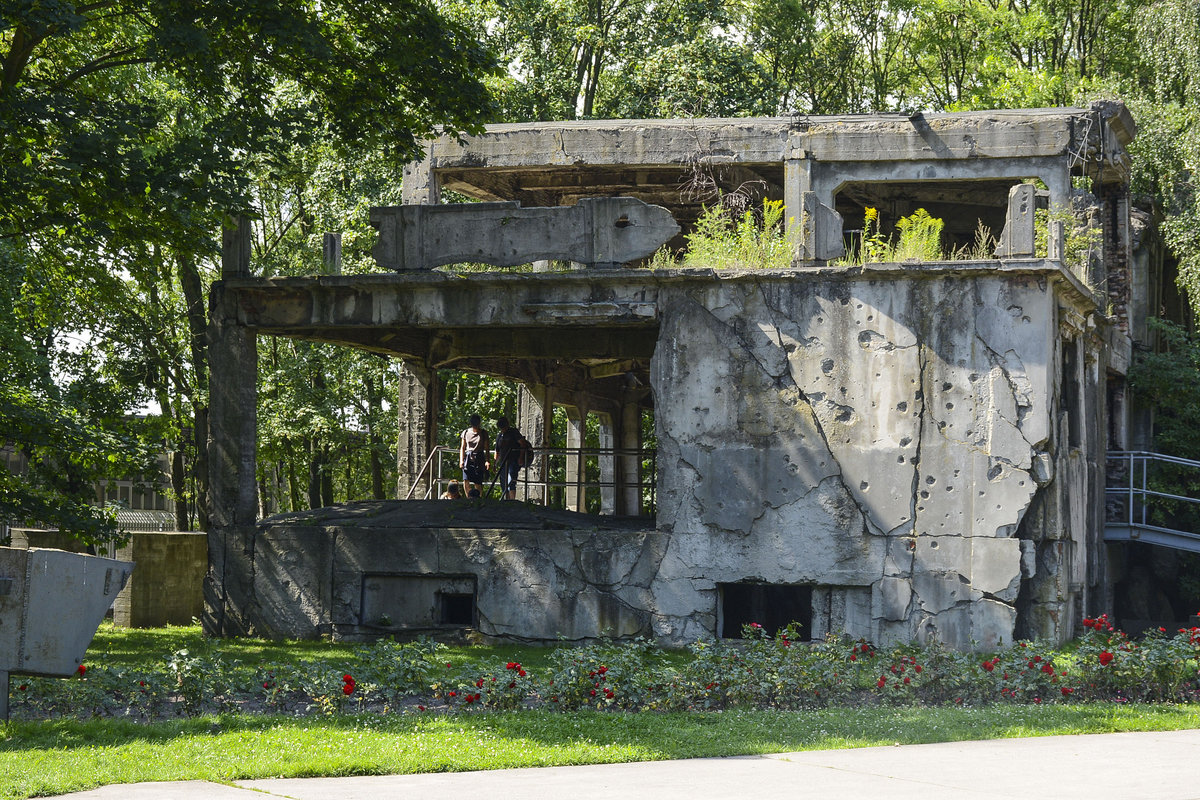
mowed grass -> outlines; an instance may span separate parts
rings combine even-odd
[[[521,711],[436,713],[414,710],[382,714],[311,715],[294,717],[241,714],[142,722],[121,718],[21,720],[0,728],[0,800],[12,800],[84,790],[107,784],[175,780],[232,781],[257,778],[394,774],[639,761],[1044,735],[1200,728],[1200,705],[1098,704],[997,704],[980,708],[870,705],[799,712],[742,710],[719,712],[658,713]],[[159,664],[179,649],[211,646],[248,667],[352,660],[356,646],[323,642],[270,642],[252,639],[204,640],[198,627],[134,631],[102,626],[88,652],[87,663],[134,669]],[[442,654],[457,667],[495,658],[517,659],[531,668],[545,668],[553,648],[504,646],[500,647],[451,647]]]
[[[640,761],[1012,737],[1200,727],[1200,706],[1057,705],[973,708],[838,708],[807,712],[740,711],[717,713],[625,713],[532,711],[501,713],[363,715],[295,718],[248,716],[209,717],[148,724],[112,719],[17,722],[8,726],[0,743],[0,798],[10,800],[84,790],[106,784],[174,780],[230,781],[255,778],[395,774]]]

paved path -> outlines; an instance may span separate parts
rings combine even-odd
[[[401,776],[251,780],[228,786],[205,782],[153,783],[112,786],[61,796],[73,800],[347,800],[418,798],[422,800],[519,800],[626,798],[676,798],[686,800],[713,798],[874,798],[878,800],[1094,800],[1200,800],[1200,730],[1047,737],[806,752],[759,756]]]

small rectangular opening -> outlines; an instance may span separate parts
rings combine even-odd
[[[743,637],[743,626],[757,622],[771,637],[792,622],[799,623],[800,641],[811,641],[812,611],[812,585],[745,583],[718,583],[721,615],[720,637],[734,639]]]
[[[443,625],[473,626],[475,622],[474,616],[475,608],[475,599],[474,594],[438,592],[438,624]]]

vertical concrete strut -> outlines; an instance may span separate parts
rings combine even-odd
[[[437,419],[440,403],[440,389],[437,373],[414,361],[405,359],[400,361],[396,400],[399,426],[397,449],[397,498],[403,499],[409,496],[420,499],[433,493],[432,477],[436,477],[436,465],[429,464],[430,470],[421,473],[437,443]]]

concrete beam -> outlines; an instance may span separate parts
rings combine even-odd
[[[575,206],[564,208],[521,208],[517,202],[421,206],[378,207],[371,209],[370,220],[380,233],[372,252],[379,266],[397,271],[422,270],[453,263],[482,263],[500,266],[513,266],[539,260],[570,260],[601,268],[611,268],[652,255],[658,248],[680,231],[667,209],[647,205],[634,198],[584,198]]]

